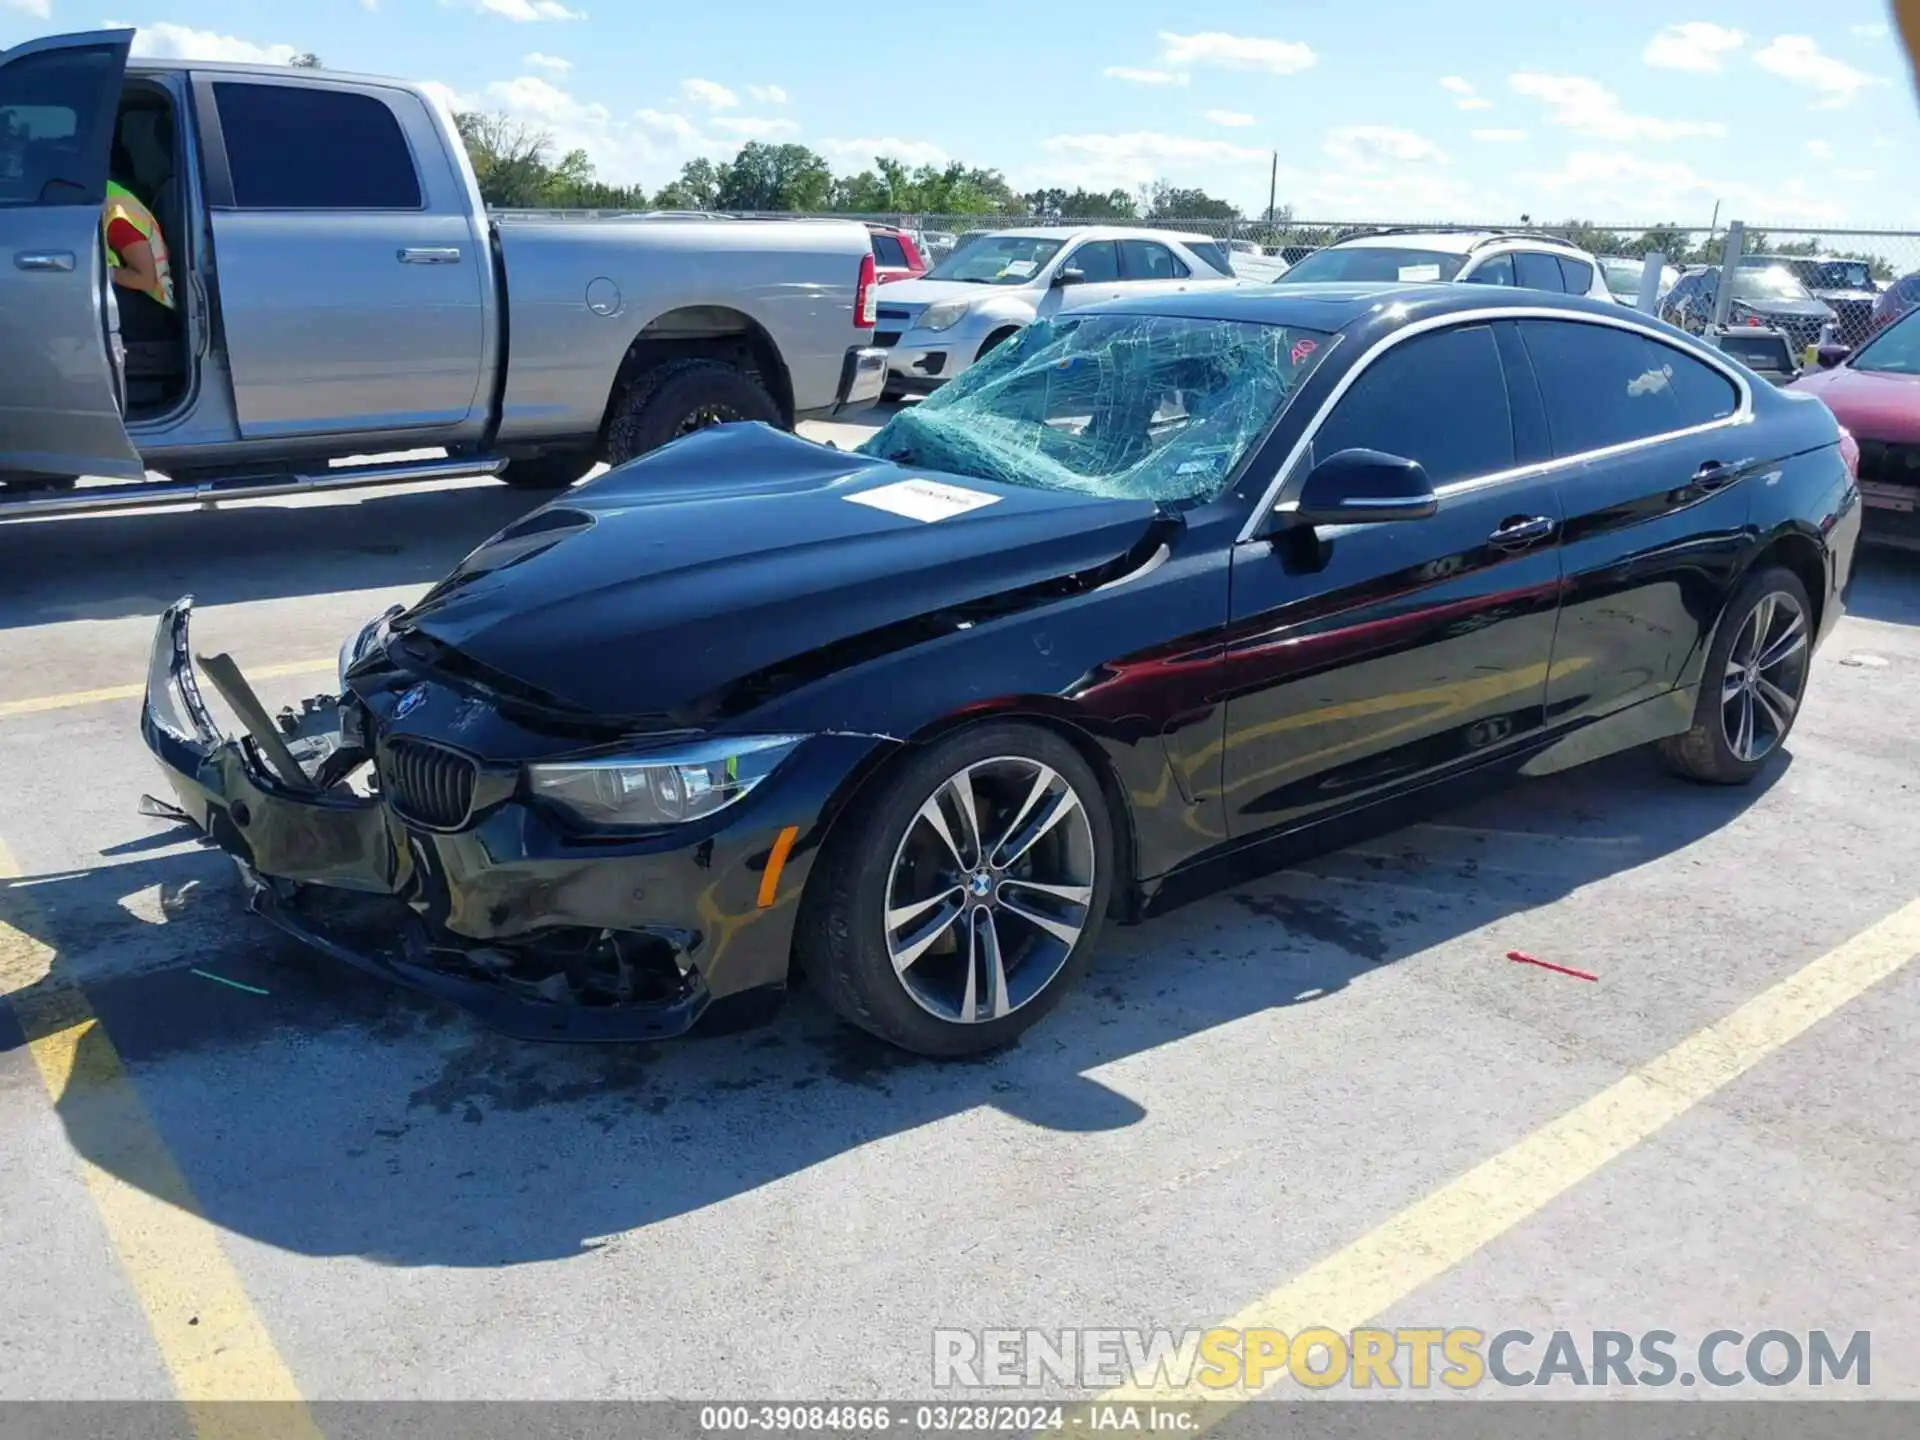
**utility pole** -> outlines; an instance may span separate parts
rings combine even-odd
[[[1278,159],[1277,150],[1273,152],[1270,173],[1269,203],[1266,212],[1269,229],[1273,226],[1276,212],[1277,190],[1277,163]]]

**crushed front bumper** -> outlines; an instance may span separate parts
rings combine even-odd
[[[378,797],[331,778],[349,760],[366,712],[342,724],[353,698],[315,700],[263,740],[236,703],[250,733],[236,740],[222,735],[207,708],[189,645],[190,598],[165,611],[155,632],[141,726],[187,821],[235,859],[250,909],[306,943],[350,965],[452,1002],[494,1028],[528,1040],[611,1041],[655,1039],[685,1033],[715,1004],[757,1012],[786,984],[795,918],[828,800],[872,745],[823,739],[811,765],[758,789],[750,813],[697,833],[611,841],[568,836],[531,807],[510,800],[457,834],[413,827]],[[211,677],[238,675],[213,659],[199,662]]]

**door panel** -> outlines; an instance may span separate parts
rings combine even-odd
[[[122,424],[117,307],[110,302],[100,230],[112,129],[132,31],[111,31],[48,38],[18,46],[0,58],[0,358],[0,470],[138,479],[145,470]]]
[[[220,120],[228,193],[212,214],[215,258],[239,423],[246,438],[410,429],[432,432],[460,426],[480,401],[484,334],[482,267],[492,263],[455,191],[433,170],[418,176],[411,156],[431,155],[425,109],[404,93],[222,78],[202,87]],[[352,167],[341,167],[339,153],[354,155]]]
[[[1397,343],[1367,367],[1314,432],[1306,463],[1352,448],[1374,449],[1418,461],[1438,491],[1438,513],[1419,521],[1290,529],[1237,547],[1233,560],[1224,777],[1226,812],[1231,833],[1243,837],[1382,792],[1415,785],[1521,744],[1541,731],[1560,582],[1559,513],[1552,483],[1539,477],[1489,478],[1514,469],[1521,450],[1495,330],[1480,323],[1448,328]],[[1304,478],[1303,466],[1283,486],[1283,503]]]
[[[1519,324],[1545,409],[1555,456],[1568,459],[1604,445],[1647,444],[1555,469],[1554,476],[1566,526],[1562,544],[1566,583],[1547,702],[1552,724],[1600,718],[1671,689],[1721,607],[1741,549],[1752,478],[1751,427],[1715,424],[1734,415],[1740,395],[1732,381],[1700,360],[1635,331],[1571,322],[1526,320]],[[1696,480],[1703,466],[1726,466]]]

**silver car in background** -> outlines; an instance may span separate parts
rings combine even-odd
[[[889,284],[880,291],[873,344],[890,350],[883,399],[929,393],[1028,324],[1061,311],[1128,296],[1243,286],[1221,243],[1205,235],[1132,227],[1032,227],[986,234],[956,250],[921,278]]]

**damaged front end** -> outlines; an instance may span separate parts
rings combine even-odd
[[[424,829],[403,816],[383,778],[411,783],[394,769],[383,719],[343,682],[352,655],[343,653],[341,691],[271,717],[228,657],[190,653],[190,597],[167,609],[155,630],[141,730],[169,779],[179,809],[153,801],[142,808],[190,824],[235,859],[253,912],[336,959],[456,1004],[491,1026],[521,1038],[612,1041],[662,1038],[686,1032],[716,999],[764,1001],[784,987],[794,916],[811,846],[794,843],[818,805],[802,791],[738,834],[637,838],[622,844],[559,833],[511,794],[461,826]],[[242,724],[238,739],[223,734],[206,703],[202,683],[210,684]]]

